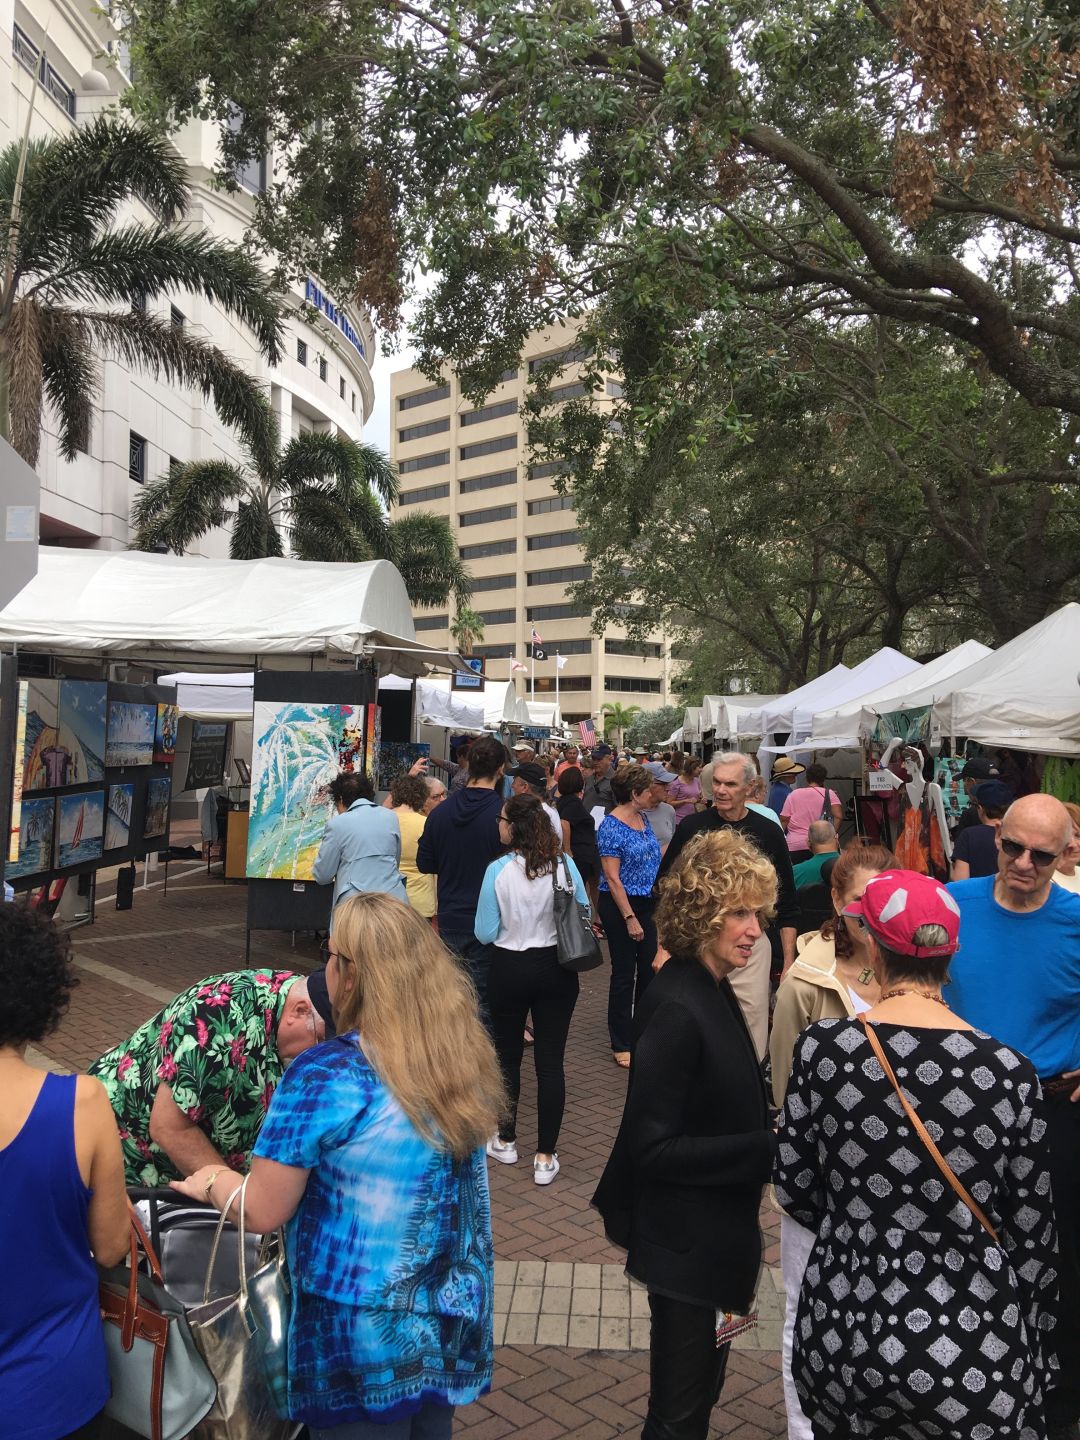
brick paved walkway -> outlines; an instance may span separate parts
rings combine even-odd
[[[514,1435],[526,1440],[599,1440],[639,1434],[648,1392],[646,1297],[623,1276],[621,1253],[609,1246],[589,1201],[615,1135],[627,1077],[611,1060],[605,1032],[606,970],[584,976],[567,1049],[567,1109],[559,1150],[562,1172],[546,1189],[533,1185],[530,1158],[534,1141],[535,1085],[527,1053],[519,1115],[521,1162],[514,1166],[489,1165],[497,1268],[496,1375],[492,1394],[458,1414],[457,1433],[478,1440]],[[207,877],[205,866],[172,864],[167,897],[159,880],[148,891],[137,887],[132,911],[116,912],[107,881],[100,885],[97,923],[73,932],[80,985],[60,1029],[42,1048],[41,1063],[80,1069],[132,1031],[180,989],[213,972],[244,967],[245,888]],[[767,1207],[762,1210],[766,1260],[759,1297],[762,1327],[734,1350],[711,1434],[735,1440],[776,1440],[786,1434],[778,1355],[782,1294],[779,1280],[778,1219]],[[312,938],[263,932],[252,936],[251,963],[312,970],[320,961]]]

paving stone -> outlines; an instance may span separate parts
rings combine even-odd
[[[543,1291],[540,1308],[542,1314],[558,1314],[565,1315],[570,1313],[572,1291],[568,1288],[546,1285]]]
[[[630,1296],[628,1287],[624,1284],[620,1290],[614,1290],[602,1289],[601,1294],[601,1315],[607,1317],[630,1317]]]
[[[535,1340],[537,1321],[537,1315],[534,1311],[527,1313],[511,1313],[507,1318],[504,1336],[504,1343],[512,1345],[523,1344],[532,1344]]]
[[[600,1300],[601,1292],[597,1290],[580,1290],[576,1289],[572,1292],[571,1315],[592,1316],[598,1316],[600,1312]]]
[[[565,1346],[568,1342],[569,1315],[564,1313],[541,1313],[537,1321],[536,1334],[536,1344]]]
[[[594,1349],[598,1346],[599,1323],[599,1316],[590,1316],[582,1314],[573,1314],[570,1319],[568,1341],[569,1345],[587,1349]]]
[[[624,1318],[608,1315],[602,1315],[600,1319],[598,1344],[601,1350],[629,1350],[630,1339],[629,1330],[630,1322],[628,1317]]]

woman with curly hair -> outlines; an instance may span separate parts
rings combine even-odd
[[[483,1144],[502,1106],[502,1089],[493,1049],[478,1015],[476,994],[462,968],[416,911],[388,895],[376,892],[348,897],[334,911],[326,980],[338,1035],[298,1057],[278,1086],[259,1137],[246,1191],[245,1215],[254,1230],[264,1231],[284,1225],[293,1292],[288,1344],[286,1414],[308,1425],[313,1440],[450,1440],[454,1406],[470,1402],[489,1388],[492,1369],[493,1256]],[[243,1177],[224,1166],[203,1167],[173,1187],[192,1197],[230,1208]]]
[[[3,1431],[30,1440],[89,1439],[95,1435],[110,1391],[95,1264],[116,1265],[128,1251],[129,1221],[119,1136],[104,1087],[92,1077],[48,1074],[25,1060],[26,1045],[39,1043],[58,1026],[77,980],[72,972],[66,938],[33,911],[21,905],[0,904],[0,1270],[5,1298],[0,1308],[0,1394],[3,1398]]]
[[[660,941],[672,955],[649,986],[635,1016],[635,1037],[627,1097],[618,1137],[593,1200],[612,1242],[627,1250],[626,1272],[648,1288],[651,1317],[650,1394],[642,1440],[705,1440],[724,1378],[729,1346],[718,1342],[717,1312],[744,1316],[752,1304],[762,1252],[758,1212],[774,1149],[766,1094],[755,1046],[727,977],[746,965],[778,894],[776,871],[768,859],[736,830],[707,831],[691,840],[662,881],[656,918]]]
[[[537,1087],[537,1146],[533,1168],[535,1184],[549,1185],[560,1169],[556,1151],[565,1103],[564,1051],[579,988],[577,974],[560,966],[557,956],[554,902],[556,884],[566,889],[570,883],[580,904],[588,905],[586,889],[573,859],[560,853],[560,842],[538,797],[520,793],[503,802],[499,818],[501,837],[509,852],[489,865],[481,889],[475,925],[476,939],[495,946],[489,981],[489,1003],[493,1036],[509,1101],[497,1133],[488,1141],[487,1155],[503,1164],[517,1163],[517,1114],[525,1022],[531,1010]]]

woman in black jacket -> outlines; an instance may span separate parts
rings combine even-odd
[[[648,988],[635,1015],[635,1042],[627,1098],[619,1133],[594,1199],[611,1241],[628,1250],[626,1272],[648,1288],[651,1316],[650,1397],[642,1440],[704,1440],[723,1381],[729,1344],[717,1344],[718,1312],[746,1315],[753,1302],[761,1255],[758,1213],[774,1150],[765,1089],[753,1042],[726,976],[746,964],[777,895],[776,870],[757,848],[732,828],[696,836],[662,882],[656,918],[660,939],[672,956]]]

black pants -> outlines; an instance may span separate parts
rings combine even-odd
[[[514,952],[494,946],[488,988],[493,1038],[509,1101],[508,1111],[500,1126],[500,1139],[508,1141],[517,1139],[517,1111],[524,1044],[524,1025],[531,1010],[534,1041],[532,1048],[537,1080],[537,1153],[550,1154],[556,1151],[565,1103],[564,1055],[568,1032],[579,991],[578,975],[559,966],[555,946]]]
[[[442,930],[439,935],[444,945],[458,956],[474,985],[478,996],[480,1016],[490,1033],[491,1027],[489,1014],[488,991],[489,976],[493,947],[480,941],[470,932],[457,932]]]
[[[63,1440],[97,1440],[101,1433],[102,1421],[106,1412],[102,1411],[76,1430],[61,1439]]]
[[[707,1440],[711,1412],[721,1393],[730,1345],[716,1346],[714,1309],[650,1293],[651,1328],[650,1347],[650,1396],[641,1440]]]
[[[1048,1394],[1045,1407],[1047,1424],[1061,1426],[1080,1418],[1080,1103],[1073,1105],[1067,1092],[1044,1096],[1052,1189],[1059,1244],[1059,1316],[1057,1325],[1048,1338],[1048,1344],[1057,1349],[1060,1365],[1056,1383]]]
[[[620,911],[610,893],[602,890],[599,896],[599,911],[607,940],[611,959],[608,1018],[610,1040],[613,1052],[626,1052],[631,1050],[633,1013],[653,975],[652,965],[657,949],[657,937],[653,917],[654,903],[651,896],[627,896],[627,900],[643,929],[643,939],[635,940],[630,937]]]

